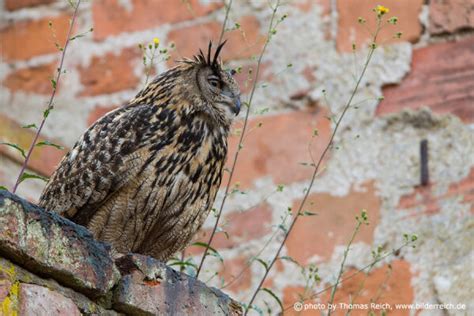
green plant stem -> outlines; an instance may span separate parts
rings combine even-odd
[[[144,86],[146,87],[148,83],[151,71],[152,71],[152,68],[154,65],[155,54],[157,49],[154,45],[153,47],[153,49],[152,56],[148,58],[150,58],[150,63],[148,67],[144,66],[147,68],[145,72],[146,75],[145,82]],[[145,51],[145,56],[147,57],[149,56],[146,56],[146,52]]]
[[[354,277],[360,273],[370,268],[379,262],[386,258],[399,252],[399,251],[413,242],[409,241],[408,241],[396,249],[380,257],[373,261],[369,264],[363,267],[352,274],[340,280],[339,284],[341,284],[346,281]],[[304,302],[308,300],[316,298],[316,297],[325,292],[331,289],[336,285],[334,284],[333,284],[315,293],[309,297],[300,300],[300,302]],[[284,310],[285,312],[289,309],[293,308],[293,304],[287,306]]]
[[[315,167],[308,187],[304,195],[303,199],[293,220],[291,223],[289,228],[275,255],[271,261],[268,268],[265,272],[257,288],[253,294],[248,304],[244,315],[247,315],[248,311],[255,299],[271,269],[278,258],[279,255],[297,221],[304,206],[309,196],[312,187],[316,178],[320,166],[325,156],[333,144],[336,133],[345,114],[350,107],[353,99],[359,87],[363,77],[367,69],[376,47],[371,46],[368,55],[361,73],[351,94],[348,101],[343,109],[342,113],[337,121],[333,132],[328,143],[320,157]],[[375,44],[380,24],[380,19],[373,41]]]
[[[351,303],[352,305],[361,294],[363,289],[364,289],[365,283],[368,277],[368,275],[372,270],[375,264],[375,261],[367,270],[365,273],[365,276],[362,282],[360,283],[359,288],[353,297],[351,297],[350,305]],[[376,255],[374,256],[374,260],[376,260],[380,257],[380,253],[377,251]],[[353,309],[349,308],[345,315],[348,316],[351,314],[352,310]]]
[[[78,0],[73,13],[70,24],[64,48],[62,51],[59,67],[58,66],[55,82],[46,110],[52,109],[54,100],[59,82],[61,77],[63,65],[65,57],[66,52],[70,41],[78,10],[81,0]],[[13,188],[12,192],[15,193],[21,181],[21,179],[27,167],[29,160],[37,142],[42,129],[48,116],[43,114],[43,118],[39,127],[37,130],[21,168],[19,175]]]
[[[222,42],[225,31],[225,30],[227,23],[229,17],[230,9],[232,5],[233,0],[230,0],[228,5],[226,5],[225,0],[223,1],[226,8],[225,16],[221,30],[217,46],[219,46]]]
[[[247,107],[245,115],[244,123],[237,148],[232,165],[232,166],[227,183],[223,199],[220,205],[218,214],[211,235],[204,253],[201,260],[197,271],[196,278],[198,278],[204,262],[208,254],[208,251],[217,230],[218,224],[220,220],[225,203],[228,196],[229,191],[239,156],[240,150],[242,147],[246,129],[247,129],[250,111],[252,102],[256,88],[256,83],[257,85],[262,59],[267,47],[270,40],[270,36],[277,10],[279,6],[279,1],[278,1],[272,13],[271,19],[267,34],[268,34],[267,40],[266,40],[261,52],[257,63],[254,83],[247,103]],[[230,6],[228,8],[230,11]]]
[[[249,260],[244,268],[231,280],[227,283],[223,285],[220,289],[223,289],[229,286],[239,279],[250,267],[252,264],[260,255],[267,247],[275,237],[277,235],[278,229],[270,236],[270,237],[256,255],[255,255]],[[286,221],[288,214],[284,217],[283,221],[283,225]]]
[[[350,248],[356,236],[359,231],[362,224],[362,223],[359,219],[358,222],[349,242],[348,243],[345,250],[344,249],[344,254],[337,277],[336,281],[332,289],[329,302],[328,301],[328,306],[330,306],[333,304],[336,291],[342,275],[347,257],[350,250]],[[328,309],[328,316],[332,315],[331,314],[331,309]]]

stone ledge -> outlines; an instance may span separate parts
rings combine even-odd
[[[138,315],[154,315],[158,314],[175,315],[241,315],[241,306],[217,289],[207,287],[204,283],[170,268],[163,263],[150,257],[136,254],[130,254],[119,259],[117,264],[124,275],[114,293],[114,309],[127,314]]]
[[[207,287],[204,283],[170,268],[160,261],[138,254],[129,254],[114,262],[110,254],[111,250],[107,244],[94,240],[88,230],[52,212],[48,212],[4,190],[0,190],[0,270],[0,305],[4,311],[15,312],[27,311],[33,314],[48,306],[63,309],[75,310],[81,314],[114,315],[120,314],[135,315],[191,314],[196,315],[242,315],[242,308],[238,303],[217,289]]]
[[[72,288],[89,296],[95,297],[105,295],[117,283],[120,276],[110,255],[110,247],[103,243],[95,241],[88,230],[52,212],[46,212],[37,206],[25,201],[3,189],[0,193],[0,227],[5,228],[0,231],[0,256],[10,259],[32,272],[52,278],[64,285]]]

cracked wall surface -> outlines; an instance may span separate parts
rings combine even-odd
[[[340,114],[352,92],[357,76],[363,67],[370,35],[356,20],[364,16],[368,28],[374,27],[372,7],[381,3],[390,9],[388,16],[398,16],[398,25],[384,27],[378,47],[349,109],[340,126],[333,146],[313,187],[304,210],[319,214],[300,218],[282,251],[282,256],[292,256],[305,270],[289,260],[278,260],[265,283],[281,300],[288,314],[298,314],[291,306],[304,295],[309,303],[327,303],[330,294],[324,288],[335,282],[346,245],[356,225],[355,216],[366,208],[370,224],[361,228],[348,255],[343,278],[372,263],[372,250],[379,248],[386,257],[365,273],[350,278],[339,287],[335,302],[349,302],[363,283],[355,303],[424,304],[464,304],[465,309],[432,310],[426,309],[388,311],[395,315],[468,315],[474,309],[473,266],[474,137],[474,63],[474,8],[470,0],[428,1],[387,1],[293,0],[280,7],[277,16],[289,15],[277,28],[262,59],[260,77],[251,108],[250,133],[246,136],[232,184],[234,190],[227,200],[222,221],[212,246],[218,251],[224,262],[213,256],[207,258],[200,279],[244,303],[248,301],[264,272],[264,266],[251,258],[269,260],[278,248],[283,236],[279,225],[289,223],[288,208],[296,209],[304,196],[311,174],[311,154],[319,158],[336,125],[329,118]],[[77,33],[94,27],[94,32],[73,42],[65,62],[66,73],[61,82],[52,112],[41,136],[66,147],[62,152],[52,148],[40,148],[30,161],[31,171],[48,177],[62,156],[88,126],[107,112],[119,106],[135,95],[145,82],[144,69],[137,45],[159,37],[163,47],[176,43],[170,59],[156,64],[153,71],[159,73],[171,67],[174,59],[191,54],[218,38],[226,7],[219,1],[177,1],[174,5],[166,1],[84,1],[79,11]],[[50,91],[48,75],[59,59],[46,21],[53,19],[58,38],[62,38],[70,11],[66,1],[3,0],[0,36],[2,60],[0,65],[0,139],[27,147],[34,133],[20,126],[39,121]],[[266,0],[234,0],[229,16],[228,44],[223,54],[228,67],[243,67],[237,78],[247,99],[254,78],[257,58],[266,34],[271,13]],[[10,148],[0,146],[0,185],[12,188],[22,157]],[[429,180],[427,186],[420,183],[420,143],[427,139]],[[25,181],[18,193],[33,202],[37,199],[44,184],[38,181]],[[279,311],[279,304],[267,293],[260,292],[255,303],[258,307],[271,314]],[[211,214],[195,240],[207,242],[216,218]],[[235,154],[242,122],[237,121],[229,143],[229,158]],[[202,247],[189,246],[183,258],[199,265]],[[418,235],[415,249],[409,246],[390,254],[404,243],[404,233]],[[307,272],[309,265],[316,265],[321,280],[309,286]],[[218,193],[215,208],[219,207],[224,194],[224,185]],[[320,314],[318,310],[305,310],[302,314]],[[401,39],[392,38],[396,31],[403,31]],[[367,314],[367,310],[357,310],[355,314]],[[196,273],[189,266],[186,273]],[[319,136],[311,137],[316,128]]]

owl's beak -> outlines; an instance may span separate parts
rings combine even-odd
[[[241,105],[240,96],[236,96],[238,97],[235,97],[234,102],[234,107],[233,111],[237,117],[238,113],[239,114],[241,107]]]

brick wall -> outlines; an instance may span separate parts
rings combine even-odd
[[[207,260],[202,280],[218,286],[233,279],[276,231],[288,207],[295,207],[303,196],[312,170],[303,164],[309,161],[308,143],[316,157],[322,152],[335,125],[325,117],[340,112],[351,91],[354,71],[361,68],[369,35],[357,22],[359,16],[366,17],[370,29],[371,9],[378,4],[386,5],[399,20],[397,27],[384,29],[380,38],[384,45],[377,51],[355,99],[359,107],[349,111],[336,138],[338,148],[326,159],[324,170],[314,184],[306,209],[319,214],[302,218],[283,250],[283,255],[291,256],[303,265],[317,264],[322,280],[312,290],[319,291],[334,281],[345,247],[355,226],[354,215],[367,208],[370,222],[358,235],[348,258],[346,276],[370,263],[372,249],[381,246],[387,251],[402,244],[404,232],[419,234],[419,243],[415,249],[406,248],[375,266],[367,278],[360,275],[343,283],[336,299],[347,303],[363,281],[365,290],[355,303],[366,303],[377,297],[380,303],[457,303],[472,304],[472,242],[474,180],[473,176],[474,70],[474,6],[470,0],[388,1],[294,0],[279,9],[279,15],[288,14],[270,43],[262,63],[261,84],[256,93],[250,123],[252,132],[247,136],[236,171],[235,181],[246,194],[233,194],[226,205],[222,228],[228,235],[219,232],[213,245],[224,258],[224,264],[212,257]],[[163,47],[175,44],[170,60],[157,64],[153,72],[158,73],[172,66],[174,59],[191,55],[219,36],[226,9],[221,1],[102,0],[85,2],[81,5],[76,33],[95,28],[92,33],[73,42],[65,62],[66,73],[59,87],[55,107],[44,129],[43,138],[66,146],[64,151],[44,147],[34,153],[30,166],[32,170],[46,176],[50,174],[66,150],[89,125],[105,113],[129,100],[144,84],[145,76],[138,45],[159,37]],[[66,1],[37,0],[4,0],[0,32],[2,62],[0,66],[0,138],[27,147],[33,134],[20,126],[39,121],[51,90],[49,79],[59,59],[47,21],[52,21],[58,41],[65,38],[70,12]],[[223,55],[228,65],[244,69],[238,80],[247,95],[271,13],[266,1],[234,1],[230,15],[230,29],[238,22],[242,27],[224,34],[229,40]],[[292,262],[279,261],[266,284],[290,306],[305,289],[305,280]],[[263,267],[255,262],[238,280],[223,290],[245,303],[263,273]],[[11,187],[19,170],[19,154],[1,145],[0,184]],[[419,144],[422,139],[428,139],[430,184],[421,187]],[[36,180],[23,183],[18,193],[34,201],[45,184]],[[278,245],[277,236],[259,256],[268,260]],[[197,239],[205,241],[212,228],[213,220],[211,215]],[[263,293],[256,302],[263,308],[265,300],[276,310],[275,302]],[[186,254],[198,261],[202,249],[189,247]],[[232,158],[239,136],[231,136],[230,144]],[[393,30],[404,32],[401,39],[392,39]],[[311,302],[327,302],[327,292]],[[311,137],[314,127],[320,132],[316,139]],[[283,192],[278,192],[277,185],[284,185]],[[352,42],[359,48],[352,53]],[[396,315],[410,312],[391,311]],[[453,315],[461,311],[447,310]]]

